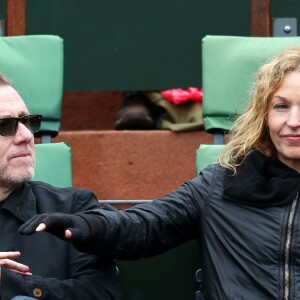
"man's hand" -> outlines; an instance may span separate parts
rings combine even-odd
[[[23,275],[33,275],[29,272],[29,268],[28,266],[14,261],[13,259],[19,258],[18,257],[22,254],[18,251],[10,252],[0,252],[0,266],[1,268],[5,268],[14,273],[15,273]]]
[[[19,229],[19,233],[26,235],[30,235],[36,232],[46,231],[57,236],[62,239],[68,239],[74,242],[79,242],[84,241],[88,239],[90,235],[90,230],[88,222],[84,218],[79,215],[75,215],[59,213],[49,213],[47,214],[43,214],[37,215],[33,217],[24,223]]]

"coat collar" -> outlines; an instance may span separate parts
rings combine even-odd
[[[227,200],[250,206],[261,207],[282,206],[288,203],[295,198],[300,190],[300,174],[293,169],[290,168],[277,159],[275,160],[271,160],[255,149],[246,158],[242,165],[238,168],[237,173],[234,177],[229,169],[225,169],[223,198]]]
[[[25,183],[18,188],[14,191],[6,198],[2,204],[1,208],[5,210],[10,211],[14,216],[18,218],[22,221],[25,222],[37,213],[36,208],[36,198],[32,191],[31,186],[27,183]]]

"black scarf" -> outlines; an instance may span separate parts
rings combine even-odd
[[[227,200],[249,206],[256,207],[261,207],[282,206],[288,203],[294,199],[300,189],[300,174],[293,169],[287,166],[277,159],[273,160],[267,158],[257,150],[250,153],[246,158],[244,162],[237,170],[237,174],[233,176],[230,170],[226,169],[224,179],[224,188],[223,197]]]

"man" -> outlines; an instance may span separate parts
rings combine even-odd
[[[56,188],[45,183],[30,181],[34,173],[35,156],[34,151],[34,138],[33,134],[40,129],[41,115],[30,115],[25,103],[6,77],[0,74],[0,240],[1,292],[1,300],[8,300],[18,295],[22,295],[36,298],[53,300],[58,299],[98,299],[105,300],[120,299],[120,287],[115,264],[105,258],[79,252],[70,244],[48,234],[25,238],[16,232],[22,224],[36,214],[51,212],[77,213],[89,209],[94,209],[98,207],[97,199],[90,191],[82,189],[62,188]]]

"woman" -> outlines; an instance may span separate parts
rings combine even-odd
[[[198,177],[187,182],[164,198],[123,211],[117,211],[109,206],[77,215],[49,214],[34,217],[20,228],[20,233],[29,234],[44,230],[72,241],[80,250],[105,255],[110,255],[118,259],[133,259],[152,256],[166,251],[194,238],[198,238],[204,275],[203,290],[205,299],[297,299],[300,288],[300,213],[298,194],[300,187],[300,48],[293,48],[282,52],[259,70],[250,103],[244,114],[237,119],[230,134],[230,140],[221,155],[220,163],[211,165],[204,169]]]

